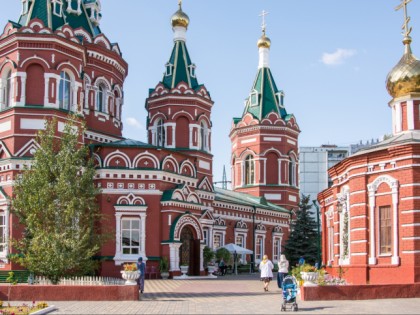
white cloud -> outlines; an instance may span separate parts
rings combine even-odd
[[[126,117],[126,122],[128,125],[136,128],[139,129],[143,128],[142,124],[136,119],[132,117],[128,117],[127,119]]]
[[[326,65],[332,65],[332,66],[341,64],[343,63],[345,59],[349,58],[356,54],[356,50],[338,48],[335,52],[331,53],[323,53],[321,61],[323,63]]]

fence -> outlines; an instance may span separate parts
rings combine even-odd
[[[59,284],[62,285],[83,285],[90,286],[95,285],[93,286],[110,285],[125,285],[125,280],[117,278],[106,277],[92,276],[82,276],[84,277],[61,278]],[[41,276],[36,276],[34,280],[33,284],[38,285],[52,285],[51,281],[45,277]]]

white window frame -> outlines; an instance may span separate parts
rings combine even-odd
[[[164,66],[166,66],[165,76],[169,76],[172,75],[173,71],[173,69],[174,65],[170,63],[168,63]]]
[[[255,164],[255,160],[253,155],[251,154],[249,154],[245,157],[244,162],[244,170],[243,174],[244,174],[243,180],[244,186],[249,185],[254,185],[255,183],[255,168],[256,170]]]
[[[59,17],[62,17],[63,9],[63,4],[62,0],[52,0],[53,7],[52,10],[53,14]],[[58,11],[57,12],[57,7],[60,10]]]
[[[155,145],[161,147],[166,147],[166,127],[163,119],[159,118],[156,122],[156,134],[155,132],[156,138]]]
[[[146,223],[145,225],[146,218],[146,214],[147,206],[121,205],[114,206],[115,210],[116,223],[115,238],[116,241],[115,246],[116,246],[114,260],[116,265],[120,265],[126,262],[137,262],[138,257],[147,257],[146,252]],[[123,254],[122,237],[123,233],[122,228],[122,221],[129,219],[135,219],[140,221],[139,244],[139,254]]]
[[[96,111],[100,112],[101,113],[107,113],[106,107],[107,105],[107,88],[105,84],[101,83],[98,85],[98,89],[96,95]],[[100,104],[101,106],[103,108],[100,108]],[[98,101],[101,100],[101,103]]]
[[[61,71],[60,76],[59,88],[59,92],[57,96],[58,98],[59,108],[61,109],[68,110],[70,111],[72,107],[73,97],[73,91],[72,87],[73,85],[73,81],[71,75],[65,71]],[[65,97],[64,99],[65,93],[67,88],[68,88],[68,92],[69,96],[67,107],[65,103],[64,105]]]
[[[5,80],[4,97],[4,102],[5,108],[8,108],[12,106],[13,98],[13,80],[12,71],[10,70],[8,70]]]
[[[260,263],[265,253],[265,232],[264,234],[260,233],[256,233],[255,250],[254,248],[255,256],[255,261],[256,263]],[[262,241],[261,242],[261,243],[258,242]]]
[[[259,95],[258,91],[254,90],[250,93],[250,99],[249,97],[250,101],[249,102],[251,107],[258,106],[259,104]]]
[[[272,258],[273,262],[277,262],[280,260],[280,256],[282,251],[282,234],[273,233],[272,240],[272,245],[273,243],[272,250]],[[275,245],[278,241],[278,248],[276,253],[275,247],[276,249],[276,245]]]

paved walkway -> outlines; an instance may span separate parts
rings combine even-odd
[[[269,292],[264,292],[262,284],[258,279],[258,275],[229,275],[213,280],[146,280],[145,291],[140,301],[103,302],[49,302],[49,305],[55,305],[59,309],[51,314],[280,314],[281,295],[275,281],[271,283]],[[298,299],[299,311],[296,313],[333,314],[420,314],[420,299],[398,299],[355,301],[327,301],[303,302]]]

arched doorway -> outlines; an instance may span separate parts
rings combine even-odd
[[[187,225],[181,230],[180,240],[182,244],[179,250],[180,264],[188,264],[189,268],[188,275],[200,275],[200,239],[195,239],[193,229]]]

